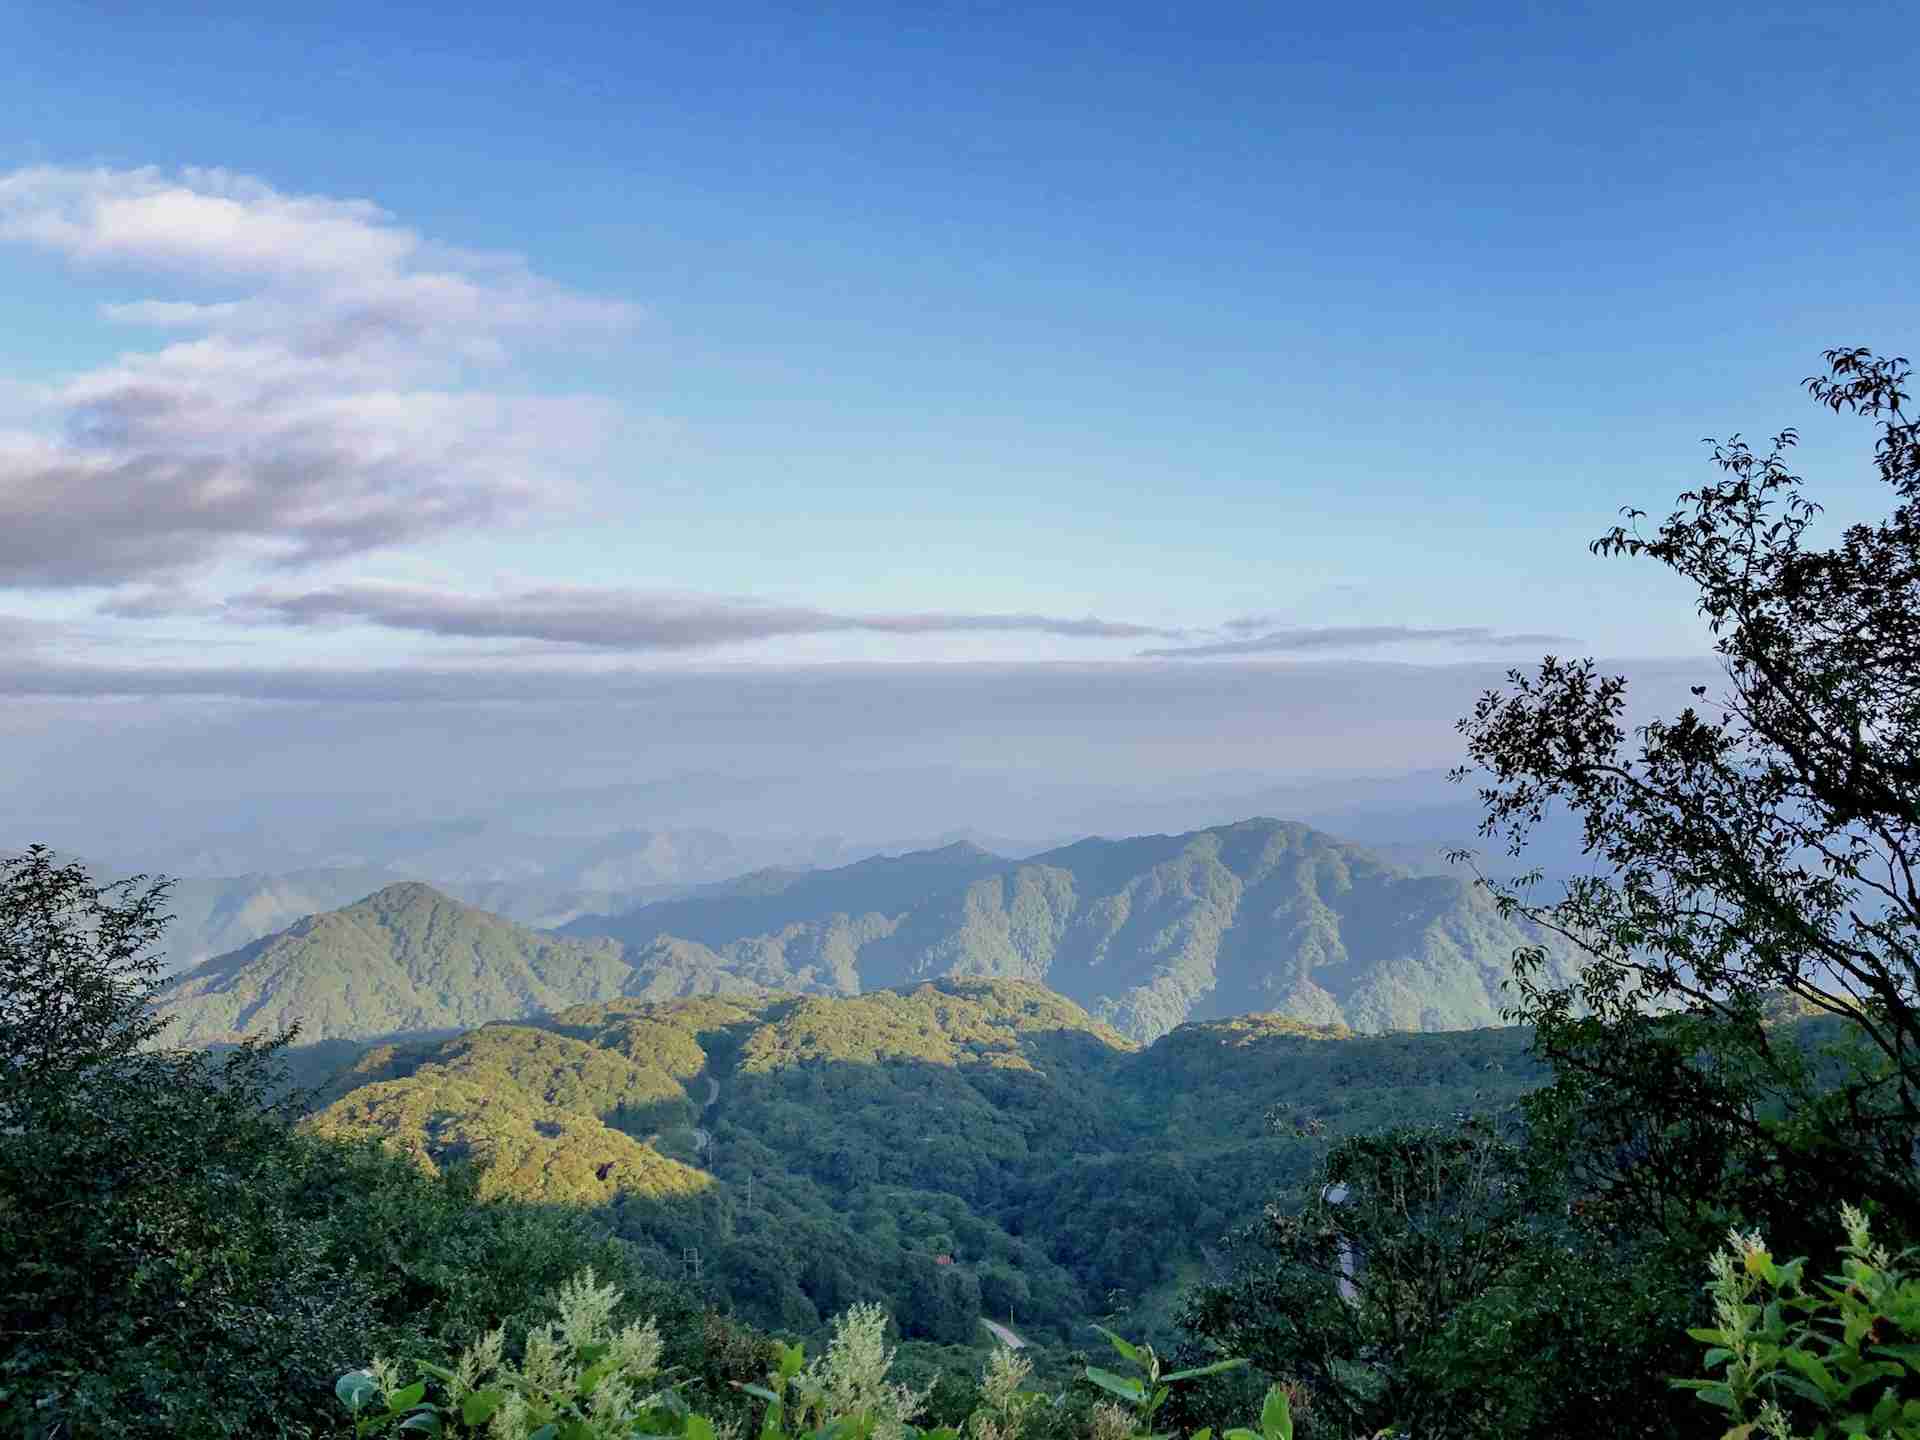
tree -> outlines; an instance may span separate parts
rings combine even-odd
[[[0,1056],[0,1212],[0,1433],[55,1440],[78,1436],[316,1435],[335,1432],[333,1379],[368,1358],[470,1343],[506,1318],[524,1317],[558,1281],[591,1263],[697,1340],[691,1313],[643,1270],[635,1253],[576,1212],[478,1200],[470,1174],[430,1177],[400,1157],[299,1132],[276,1040],[239,1046],[222,1056],[159,1048],[163,1033],[148,1008],[160,966],[152,948],[164,932],[165,882],[102,885],[41,847],[0,859]],[[698,1358],[679,1345],[675,1363]]]
[[[129,1059],[151,1043],[164,1025],[148,1008],[161,968],[153,949],[164,928],[167,885],[138,876],[107,886],[96,885],[79,863],[57,864],[52,851],[37,845],[21,855],[0,857],[0,1057],[0,1116],[24,1125],[45,1107],[71,1097],[75,1086],[101,1068]]]
[[[1846,348],[1826,352],[1827,373],[1804,382],[1816,403],[1876,423],[1875,466],[1897,502],[1886,520],[1848,526],[1829,547],[1815,544],[1819,510],[1787,463],[1797,435],[1785,429],[1762,454],[1738,438],[1710,443],[1719,478],[1691,492],[1649,538],[1636,509],[1591,545],[1594,554],[1654,560],[1693,583],[1720,662],[1724,692],[1671,718],[1625,729],[1626,678],[1551,656],[1484,695],[1459,727],[1482,778],[1483,832],[1519,855],[1531,828],[1556,804],[1580,816],[1597,873],[1578,878],[1551,904],[1531,900],[1538,873],[1493,889],[1502,903],[1579,946],[1586,966],[1577,985],[1550,984],[1538,952],[1517,955],[1518,1018],[1531,1024],[1560,1077],[1534,1114],[1584,1141],[1595,1200],[1653,1204],[1657,1222],[1679,1224],[1719,1207],[1825,1217],[1837,1195],[1863,1193],[1903,1227],[1920,1217],[1920,567],[1920,422],[1907,417],[1909,362]],[[1811,1039],[1832,1041],[1840,1053],[1820,1055]]]
[[[1272,1378],[1301,1385],[1337,1433],[1371,1434],[1389,1425],[1426,1437],[1687,1434],[1685,1423],[1672,1424],[1662,1369],[1690,1361],[1681,1328],[1694,1299],[1686,1268],[1643,1264],[1568,1216],[1561,1173],[1508,1121],[1470,1120],[1452,1129],[1401,1127],[1345,1140],[1328,1152],[1301,1204],[1277,1194],[1259,1221],[1235,1237],[1233,1270],[1189,1293],[1180,1323],[1216,1353],[1245,1356]]]

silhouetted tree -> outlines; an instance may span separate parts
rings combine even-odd
[[[1822,1223],[1836,1193],[1870,1198],[1909,1227],[1920,1214],[1920,1006],[1920,422],[1907,417],[1909,362],[1847,348],[1826,352],[1827,373],[1804,382],[1817,403],[1876,423],[1875,465],[1896,503],[1884,521],[1850,525],[1827,547],[1815,544],[1816,506],[1786,464],[1796,433],[1783,430],[1762,453],[1738,438],[1710,443],[1720,478],[1687,494],[1651,537],[1640,533],[1638,510],[1591,545],[1595,554],[1655,560],[1693,584],[1726,682],[1716,698],[1698,684],[1699,705],[1627,731],[1625,678],[1552,656],[1484,696],[1460,727],[1483,780],[1484,833],[1519,853],[1531,828],[1555,804],[1579,816],[1597,873],[1572,880],[1561,900],[1534,903],[1537,874],[1496,890],[1503,902],[1582,947],[1588,964],[1578,985],[1549,984],[1539,953],[1517,956],[1518,1018],[1533,1025],[1561,1080],[1535,1107],[1535,1120],[1581,1137],[1596,1191],[1675,1223],[1709,1203],[1784,1217],[1816,1205]],[[1808,1034],[1846,1042],[1848,1055],[1822,1058]]]

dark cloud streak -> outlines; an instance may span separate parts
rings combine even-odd
[[[368,584],[349,584],[295,593],[256,591],[231,601],[229,614],[239,621],[300,627],[358,622],[386,629],[445,638],[540,641],[622,653],[682,652],[784,637],[852,632],[908,636],[957,633],[1030,633],[1093,639],[1169,638],[1185,632],[1094,617],[1060,617],[1028,613],[847,613],[702,596],[576,587],[544,587],[507,594],[478,596],[424,588]]]
[[[1535,633],[1503,633],[1484,626],[1432,627],[1376,625],[1289,628],[1247,638],[1187,646],[1152,648],[1138,652],[1143,658],[1172,660],[1281,654],[1308,654],[1369,649],[1408,644],[1442,644],[1464,648],[1568,645],[1574,643],[1569,636]],[[1263,622],[1263,616],[1227,622],[1226,629],[1240,632]]]

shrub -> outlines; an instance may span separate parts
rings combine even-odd
[[[1704,1368],[1722,1371],[1718,1379],[1676,1379],[1673,1384],[1726,1411],[1733,1422],[1726,1440],[1824,1440],[1833,1436],[1883,1437],[1887,1440],[1920,1440],[1920,1277],[1913,1272],[1914,1251],[1895,1256],[1874,1243],[1866,1216],[1848,1205],[1840,1213],[1846,1236],[1838,1272],[1817,1283],[1805,1279],[1805,1258],[1776,1264],[1759,1234],[1730,1231],[1726,1246],[1712,1257],[1710,1285],[1716,1324],[1688,1332],[1707,1345]]]

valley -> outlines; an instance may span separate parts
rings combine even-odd
[[[1364,1036],[1269,1015],[1187,1024],[1143,1047],[1033,981],[944,979],[851,997],[768,994],[586,1004],[521,1023],[496,1023],[435,1045],[378,1047],[335,1081],[309,1126],[330,1138],[378,1137],[430,1167],[475,1166],[483,1195],[588,1208],[666,1267],[757,1324],[807,1334],[858,1300],[883,1301],[909,1339],[971,1345],[983,1318],[1006,1320],[1040,1345],[1070,1345],[1088,1316],[1141,1326],[1163,1312],[1173,1290],[1276,1190],[1302,1182],[1325,1147],[1349,1133],[1502,1110],[1541,1078],[1518,1030]]]

